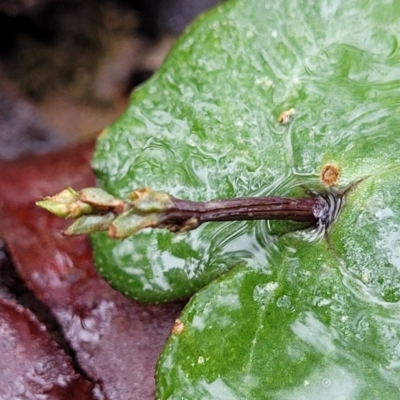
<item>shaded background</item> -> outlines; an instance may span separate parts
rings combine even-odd
[[[0,0],[0,158],[9,160],[31,152],[84,141],[92,138],[119,115],[126,106],[128,95],[133,88],[145,80],[157,69],[177,36],[197,14],[217,3],[217,0],[150,0],[146,1],[112,0],[97,1],[93,0],[22,0],[16,1]]]

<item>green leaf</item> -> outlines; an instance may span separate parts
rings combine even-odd
[[[399,46],[400,4],[354,0],[310,2],[299,0],[273,2],[265,0],[229,1],[199,20],[181,38],[158,73],[132,95],[131,104],[123,116],[99,140],[93,165],[102,186],[116,196],[123,196],[136,187],[149,186],[191,200],[258,195],[298,195],[306,189],[324,190],[319,175],[327,163],[340,168],[339,188],[351,187],[341,214],[325,239],[314,240],[311,232],[291,233],[278,237],[274,232],[287,232],[293,225],[261,222],[209,223],[182,237],[159,231],[146,231],[124,241],[114,242],[102,234],[92,235],[98,269],[116,287],[131,297],[146,301],[165,301],[195,294],[181,316],[183,330],[172,334],[160,359],[157,375],[159,399],[398,399],[400,383],[400,201],[400,100],[400,51]],[[292,110],[288,121],[278,122],[282,112]]]
[[[159,399],[294,399],[298,400],[341,399],[398,399],[400,378],[399,369],[399,335],[400,309],[382,304],[373,305],[366,299],[356,298],[343,279],[344,271],[338,268],[335,255],[331,254],[325,243],[314,244],[312,248],[307,244],[299,244],[298,238],[286,238],[271,255],[270,275],[245,266],[230,272],[193,296],[180,318],[183,328],[181,333],[172,334],[159,361],[157,378]]]

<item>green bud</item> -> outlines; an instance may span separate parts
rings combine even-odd
[[[141,215],[134,212],[134,210],[129,210],[116,218],[110,225],[108,233],[110,237],[115,238],[125,238],[130,236],[145,228],[152,227],[156,227],[158,224],[160,215],[156,213],[150,213]]]
[[[63,233],[66,235],[76,235],[87,234],[98,231],[107,231],[111,223],[115,217],[115,214],[111,213],[108,213],[104,215],[86,215],[79,218]]]
[[[100,188],[92,188],[94,187],[81,190],[79,197],[80,200],[91,205],[97,209],[113,209],[116,213],[120,213],[125,211],[129,206],[126,202],[111,195],[102,189]]]
[[[149,188],[145,187],[145,188],[136,189],[128,195],[128,198],[133,201],[132,206],[137,210],[144,213],[155,212],[162,212],[170,208],[173,204],[173,200],[172,196],[167,193],[159,191],[154,191]]]
[[[82,215],[91,213],[93,210],[91,206],[79,200],[79,193],[69,187],[70,188],[65,189],[53,196],[49,196],[40,201],[36,202],[36,205],[60,217],[69,218],[76,218]]]

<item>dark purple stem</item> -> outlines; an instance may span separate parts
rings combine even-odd
[[[249,220],[287,220],[303,222],[317,223],[323,211],[327,209],[327,201],[321,196],[316,195],[311,197],[295,198],[270,196],[264,197],[246,197],[227,199],[215,200],[204,202],[196,202],[173,198],[173,206],[162,212],[161,225],[168,226],[172,231],[183,230],[189,230],[203,222],[218,221]]]

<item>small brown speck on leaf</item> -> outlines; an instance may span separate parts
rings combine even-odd
[[[295,110],[296,109],[292,108],[291,109],[283,111],[279,116],[277,121],[283,125],[284,125],[288,124],[290,120],[290,117],[294,115],[295,114]]]
[[[173,326],[172,330],[172,334],[180,334],[184,331],[185,327],[183,322],[179,319],[176,319]]]
[[[328,187],[336,185],[338,182],[340,174],[340,170],[338,166],[334,164],[326,164],[322,169],[320,174],[320,178],[323,184]]]

